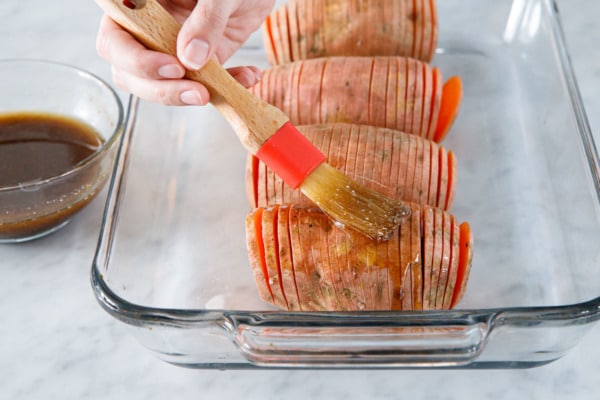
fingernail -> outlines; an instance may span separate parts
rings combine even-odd
[[[185,72],[184,71],[179,65],[173,64],[168,64],[170,65],[164,65],[162,66],[158,69],[158,73],[161,77],[170,79],[179,78],[183,77]]]
[[[197,39],[193,39],[188,43],[183,52],[182,60],[187,67],[196,70],[200,68],[204,65],[207,60],[209,49],[209,44],[203,40]]]
[[[180,94],[180,100],[184,103],[190,105],[203,105],[204,101],[202,97],[198,91],[196,90],[187,90],[189,91],[185,91]]]

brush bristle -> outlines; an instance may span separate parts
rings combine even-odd
[[[405,217],[411,214],[410,208],[379,193],[357,183],[328,164],[322,162],[303,182],[299,189],[320,208],[335,220],[344,225],[352,228],[376,240],[387,240]]]

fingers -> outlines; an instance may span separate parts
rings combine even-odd
[[[204,86],[197,82],[186,80],[148,80],[127,72],[113,68],[113,80],[116,86],[126,91],[133,93],[142,99],[166,105],[180,106],[183,105],[195,105],[199,106],[206,105],[210,99],[210,95],[208,91]],[[228,71],[237,81],[245,87],[250,87],[256,84],[260,80],[261,74],[259,69],[255,67],[244,66],[229,68]]]
[[[262,76],[261,71],[257,67],[251,66],[241,66],[239,67],[233,67],[227,69],[234,79],[235,79],[242,85],[247,88],[253,86],[259,82]]]
[[[98,54],[112,65],[113,81],[117,87],[134,94],[143,99],[167,105],[206,105],[210,99],[209,91],[201,83],[184,79],[185,69],[176,57],[147,49],[108,17],[104,16],[101,22],[96,44]],[[254,86],[260,79],[260,71],[255,67],[235,67],[228,70],[233,77],[245,87]],[[216,28],[212,25],[210,29]]]
[[[113,80],[116,86],[124,90],[134,94],[142,99],[166,105],[206,105],[210,97],[207,89],[199,83],[186,80],[155,80],[145,79],[126,71],[113,68]]]
[[[185,72],[184,68],[175,57],[158,52],[148,50],[128,33],[108,17],[104,15],[101,21],[96,42],[97,53],[104,59],[110,62],[113,66],[119,70],[130,72],[142,78],[149,79],[175,79],[182,78]]]
[[[223,39],[229,18],[238,6],[238,1],[216,1],[198,0],[198,1],[192,12],[183,25],[179,33],[177,43],[177,53],[180,60],[187,68],[196,70],[203,66],[207,60],[214,56],[221,40]],[[218,60],[222,62],[226,60]]]

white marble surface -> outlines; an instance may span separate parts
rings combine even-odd
[[[157,359],[135,341],[120,324],[102,310],[95,301],[89,283],[89,268],[95,246],[102,208],[101,197],[65,229],[50,237],[24,245],[0,246],[0,399],[143,399],[224,398],[271,399],[287,398],[368,399],[380,398],[467,399],[600,399],[598,384],[600,373],[600,329],[597,325],[573,351],[560,360],[544,367],[528,370],[470,371],[224,371],[189,370],[169,365]],[[109,67],[96,56],[94,45],[96,28],[100,13],[92,1],[58,0],[5,0],[0,3],[0,58],[25,57],[44,58],[71,63],[109,79]],[[600,40],[600,2],[585,0],[558,0],[566,34],[593,132],[600,132],[600,58],[595,47]]]

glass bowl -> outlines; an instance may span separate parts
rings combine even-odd
[[[90,153],[66,170],[57,168],[55,173],[46,173],[41,165],[42,157],[47,160],[47,153],[43,153],[29,161],[37,171],[20,180],[24,170],[14,171],[15,180],[7,180],[0,184],[0,243],[22,242],[44,236],[59,229],[66,224],[72,216],[88,204],[102,188],[111,172],[123,123],[123,105],[114,90],[99,78],[78,68],[49,61],[35,60],[1,60],[0,65],[0,118],[12,118],[20,115],[24,122],[38,116],[51,116],[55,118],[65,118],[74,123],[80,123],[97,137],[97,141]],[[10,145],[16,141],[8,131],[0,131],[0,144]],[[0,161],[0,169],[5,173],[15,167],[6,159]],[[29,138],[29,142],[39,143],[45,140],[43,132]],[[33,144],[23,154],[33,154]],[[71,157],[71,153],[62,152],[59,157]]]
[[[459,220],[470,222],[474,236],[474,255],[468,290],[455,310],[441,311],[364,312],[281,312],[261,301],[247,257],[244,220],[249,210],[244,187],[246,155],[231,128],[213,108],[169,108],[132,99],[127,126],[106,205],[104,219],[90,278],[100,306],[125,325],[145,347],[164,360],[180,366],[203,368],[522,368],[543,365],[564,356],[600,318],[600,163],[565,44],[556,5],[552,0],[439,0],[440,42],[433,62],[447,76],[458,74],[464,79],[464,95],[460,114],[443,144],[456,154],[458,165],[456,195],[452,211]],[[264,52],[237,54],[236,64],[266,65]]]

